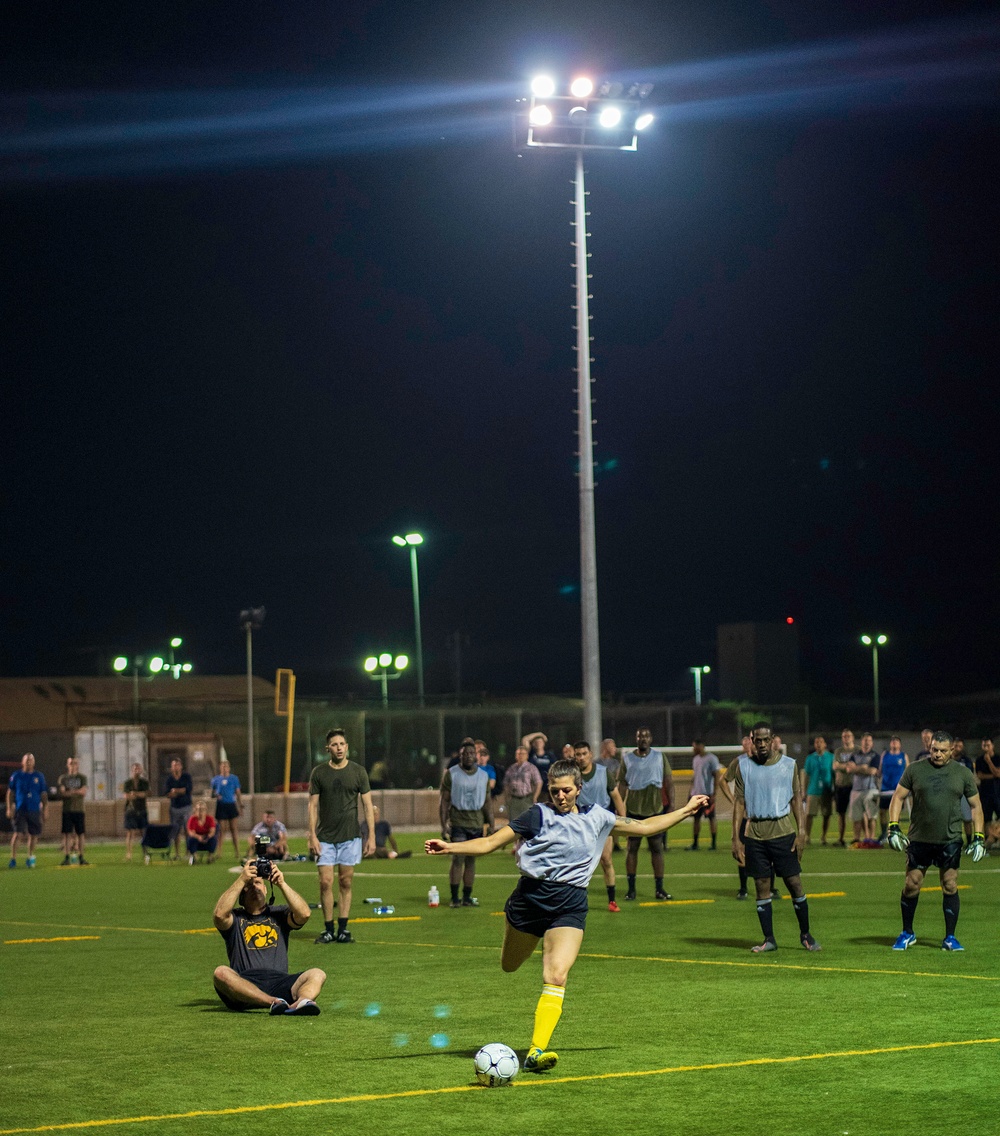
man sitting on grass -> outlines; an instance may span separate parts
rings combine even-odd
[[[250,859],[234,882],[218,900],[213,915],[213,922],[225,940],[230,965],[216,968],[214,978],[215,991],[228,1008],[239,1011],[266,1007],[271,1015],[319,1015],[320,1009],[315,1001],[326,979],[325,971],[316,968],[289,975],[287,946],[290,931],[301,929],[307,922],[311,913],[308,904],[286,881],[276,863],[271,865],[271,881],[283,894],[288,905],[268,906],[266,882],[257,875],[256,860]],[[235,908],[238,899],[243,906]]]

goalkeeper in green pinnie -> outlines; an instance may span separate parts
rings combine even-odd
[[[903,929],[893,945],[893,950],[905,950],[916,943],[913,921],[925,875],[931,866],[939,868],[946,933],[941,945],[943,950],[960,951],[964,949],[955,935],[960,905],[957,884],[963,833],[961,802],[965,798],[971,806],[974,834],[965,851],[976,863],[985,856],[984,819],[977,783],[972,773],[963,765],[954,761],[954,741],[950,734],[939,730],[931,738],[929,758],[910,764],[904,771],[890,803],[887,841],[894,850],[907,852],[907,872],[901,899]],[[905,799],[912,796],[912,808],[908,835],[904,835],[898,823]]]

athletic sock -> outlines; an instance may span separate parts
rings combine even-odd
[[[628,892],[635,892],[636,888],[636,875],[632,874],[627,875],[628,885]]]
[[[459,884],[450,884],[451,898],[452,902],[457,902],[459,898]]]
[[[919,893],[911,898],[907,898],[904,892],[901,896],[900,902],[902,917],[902,927],[903,931],[909,934],[913,934],[913,922],[919,898]]]
[[[616,885],[607,885],[607,890],[608,898],[609,902],[615,902],[616,898]]]
[[[657,892],[661,892],[665,891],[664,884],[664,877],[655,877],[655,889]]]
[[[765,939],[773,939],[773,921],[772,902],[770,898],[763,900],[757,899],[757,913],[763,934]]]
[[[711,838],[711,849],[716,851],[717,843],[717,835],[712,833]]]
[[[334,924],[334,920],[326,920],[324,925],[327,932],[331,934],[335,934]]]
[[[945,922],[946,936],[953,936],[956,928],[959,915],[960,903],[960,897],[957,892],[953,894],[944,894],[942,902]]]
[[[561,1016],[565,991],[565,987],[548,984],[543,984],[542,991],[536,1007],[531,1045],[533,1049],[545,1050],[548,1046],[555,1028]]]
[[[748,874],[746,868],[741,865],[738,870],[739,871],[740,891],[745,893],[747,890]]]
[[[808,905],[806,897],[804,895],[793,900],[793,909],[797,918],[801,935],[805,935],[809,933],[809,920]]]
[[[470,899],[472,896],[473,887],[469,886],[463,886],[462,893],[464,900]]]
[[[346,930],[348,922],[348,918],[344,917],[339,917],[337,920],[337,925],[338,933],[342,933]]]

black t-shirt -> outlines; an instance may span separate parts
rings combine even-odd
[[[288,973],[288,956],[287,947],[290,930],[287,905],[268,907],[258,915],[248,915],[243,908],[236,908],[233,912],[233,921],[228,931],[221,932],[225,942],[230,965],[239,975],[251,970],[265,969]]]
[[[183,771],[179,778],[168,775],[165,782],[165,795],[169,795],[172,789],[182,788],[186,792],[170,798],[170,808],[186,808],[191,806],[193,783],[190,774]]]

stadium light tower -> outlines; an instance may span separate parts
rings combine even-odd
[[[696,705],[700,706],[702,703],[702,675],[710,673],[711,667],[707,665],[701,666],[688,667],[694,677],[695,697]]]
[[[380,683],[383,708],[388,708],[388,681],[399,679],[408,665],[408,657],[404,654],[394,656],[389,652],[383,652],[376,656],[369,656],[364,663],[364,669],[372,680]],[[396,667],[394,671],[389,671],[392,666]]]
[[[584,736],[595,746],[603,736],[602,717],[596,559],[590,341],[586,196],[583,159],[585,151],[637,151],[639,134],[653,123],[653,116],[643,107],[653,84],[604,81],[596,85],[589,76],[574,76],[562,94],[557,93],[559,86],[554,78],[542,74],[532,81],[527,111],[525,145],[530,149],[570,150],[575,156],[575,258],[577,410],[581,576],[582,677],[584,708]]]
[[[392,539],[394,545],[403,548],[409,548],[415,629],[415,638],[418,696],[419,707],[424,709],[425,701],[421,622],[417,554],[417,548],[425,541],[421,533],[408,533],[404,536],[394,535]]]
[[[874,637],[864,633],[860,638],[863,645],[871,647],[872,651],[873,680],[874,692],[874,724],[878,724],[880,720],[879,677],[878,648],[888,643],[888,637],[884,634],[880,634]]]

